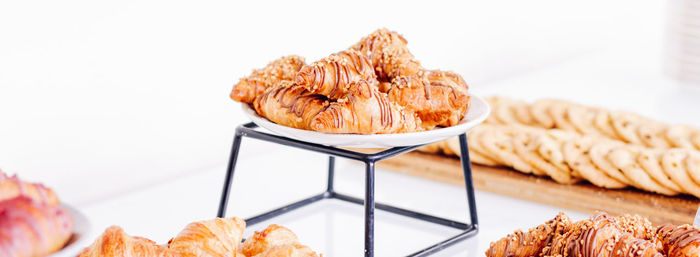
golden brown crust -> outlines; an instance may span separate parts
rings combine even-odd
[[[368,59],[358,51],[352,50],[348,50],[334,54],[308,65],[305,65],[296,75],[296,83],[313,93],[324,95],[333,100],[341,98],[347,93],[351,83],[363,80],[369,81],[376,80],[376,76]]]
[[[577,222],[571,223],[565,215],[561,213],[554,219],[525,233],[517,232],[491,244],[491,248],[486,253],[487,257],[577,256],[582,257],[663,257],[662,249],[655,232],[648,221],[638,216],[626,216],[611,217],[604,213],[598,213],[591,218]],[[555,225],[560,229],[553,229]]]
[[[53,191],[39,183],[29,183],[20,180],[16,174],[12,176],[8,176],[0,170],[0,201],[14,198],[23,195],[41,203],[45,203],[52,206],[55,206],[59,204],[59,199]]]
[[[105,230],[95,242],[82,251],[78,257],[120,257],[124,256],[135,257],[176,257],[177,255],[166,247],[159,245],[148,239],[140,237],[132,237],[125,233],[122,228],[115,226],[111,226]]]
[[[663,244],[664,251],[668,257],[692,257],[700,256],[700,228],[688,225],[678,226],[678,227],[671,225],[662,225],[657,230],[657,234],[660,240]]]
[[[377,77],[381,81],[390,81],[394,78],[400,76],[411,76],[416,75],[423,69],[420,64],[409,51],[407,47],[407,41],[399,33],[382,28],[363,38],[357,43],[349,48],[359,51],[370,59],[374,67]]]
[[[174,238],[168,244],[168,248],[182,257],[200,257],[237,256],[237,251],[238,245],[242,239],[244,230],[246,225],[242,219],[236,218],[217,218],[215,219],[190,223]]]
[[[271,88],[256,98],[254,102],[254,108],[258,114],[278,124],[285,126],[302,129],[309,130],[311,121],[318,113],[328,108],[329,102],[325,96],[313,94],[303,87],[287,82],[283,82],[279,85]]]
[[[437,126],[452,126],[458,124],[464,116],[469,106],[470,101],[470,97],[467,91],[468,87],[462,78],[457,74],[450,72],[434,70],[422,72],[418,75],[405,77],[400,76],[393,79],[391,87],[387,93],[390,100],[413,111],[421,118],[424,129],[431,129]]]
[[[20,196],[8,200],[0,201],[0,256],[27,257],[41,257],[46,256],[62,248],[70,238],[73,230],[73,222],[68,212],[64,209],[58,206],[50,206],[33,200],[24,196]]]
[[[273,256],[278,257],[318,257],[319,255],[306,246],[300,244],[297,237],[292,231],[287,228],[273,224],[269,226],[263,231],[257,231],[241,245],[241,251],[245,256],[252,257],[256,256],[261,257]]]
[[[324,110],[314,117],[311,123],[311,129],[319,132],[332,133],[371,134],[380,134],[421,131],[421,122],[415,113],[404,109],[400,106],[390,101],[386,94],[380,93],[373,82],[363,81],[358,82],[351,84],[347,94],[342,98],[332,103]]]
[[[549,221],[544,224],[525,232],[518,230],[502,239],[492,243],[486,253],[486,257],[517,256],[528,257],[533,256],[537,256],[543,249],[549,245],[554,236],[563,234],[571,226],[571,222],[568,216],[563,213],[559,213],[555,218]]]
[[[263,68],[254,70],[251,75],[242,79],[234,86],[230,96],[233,100],[246,103],[252,103],[256,96],[263,93],[268,88],[276,85],[283,81],[290,81],[294,80],[297,73],[305,64],[304,58],[294,55],[286,56],[271,62]]]

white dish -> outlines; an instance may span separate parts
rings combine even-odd
[[[89,221],[85,215],[74,207],[65,204],[61,204],[61,207],[65,208],[71,215],[73,219],[74,225],[74,231],[72,236],[64,248],[48,256],[49,257],[74,257],[78,255],[81,251],[91,243],[91,239],[89,234],[91,230],[91,225]]]
[[[242,104],[242,108],[245,114],[257,125],[279,135],[302,141],[324,145],[344,147],[367,148],[378,148],[417,145],[431,143],[439,141],[462,134],[484,121],[490,113],[490,109],[487,103],[481,98],[471,94],[471,105],[469,110],[460,123],[452,127],[438,128],[428,131],[408,133],[363,135],[355,134],[333,134],[304,130],[283,126],[270,121],[263,117],[259,116],[251,106],[247,104]]]

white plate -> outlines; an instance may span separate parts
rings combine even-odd
[[[74,207],[65,204],[61,204],[61,207],[65,208],[69,212],[73,219],[74,225],[74,231],[71,238],[68,242],[64,248],[48,256],[49,257],[74,257],[78,255],[81,251],[91,243],[89,236],[91,226],[89,221],[85,215]]]
[[[490,109],[487,103],[481,98],[471,94],[471,105],[468,112],[460,123],[452,127],[438,128],[428,131],[407,133],[387,134],[362,135],[356,134],[333,134],[297,129],[276,124],[257,114],[249,104],[242,104],[242,108],[244,112],[255,124],[272,132],[283,136],[302,141],[325,145],[345,147],[366,148],[377,148],[403,146],[425,144],[440,141],[464,133],[484,121],[490,113]]]

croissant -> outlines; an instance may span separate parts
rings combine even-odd
[[[260,232],[256,231],[253,236],[247,239],[241,246],[241,251],[245,256],[252,257],[319,257],[319,255],[306,246],[300,244],[297,237],[292,231],[287,228],[272,224],[264,230]]]
[[[398,33],[382,28],[363,38],[357,43],[349,48],[359,51],[364,55],[368,57],[374,67],[377,77],[381,81],[390,81],[394,78],[400,76],[410,76],[417,75],[422,68],[419,62],[413,59],[414,57],[407,48],[407,41]]]
[[[662,225],[657,230],[657,234],[664,247],[664,251],[668,257],[693,257],[700,256],[700,228],[688,225],[677,226],[669,225]]]
[[[233,100],[246,103],[252,103],[256,96],[263,93],[265,89],[278,84],[282,81],[293,81],[297,73],[305,64],[304,58],[293,55],[289,55],[271,62],[263,68],[255,70],[247,77],[243,78],[234,86],[230,96]]]
[[[387,93],[390,100],[413,111],[421,118],[424,129],[431,129],[436,126],[452,126],[458,124],[468,109],[470,101],[470,97],[467,91],[468,87],[462,78],[455,73],[435,70],[422,72],[415,76],[400,76],[393,79],[391,87]]]
[[[254,108],[258,114],[278,124],[285,126],[302,129],[309,130],[311,121],[318,113],[324,110],[328,107],[329,103],[326,97],[321,95],[313,94],[301,86],[295,85],[290,82],[282,82],[281,84],[270,89],[256,98],[254,102]]]
[[[25,257],[42,257],[52,253],[62,248],[70,238],[73,230],[73,222],[68,212],[64,209],[58,206],[52,206],[36,201],[24,196],[20,196],[8,200],[0,201],[0,256]]]
[[[659,246],[651,241],[636,237],[631,233],[624,232],[624,227],[620,225],[618,219],[609,217],[606,213],[598,213],[593,218],[577,222],[573,224],[568,232],[562,235],[555,236],[550,246],[543,250],[543,256],[575,256],[590,257],[597,256],[620,257],[663,257],[663,253],[660,252]]]
[[[246,224],[242,219],[236,218],[217,218],[213,220],[194,222],[189,224],[174,238],[168,243],[168,248],[172,251],[177,253],[182,257],[210,257],[229,256],[233,257],[240,256],[237,252],[238,245],[242,239],[243,234]]]
[[[348,50],[334,54],[308,65],[306,65],[296,74],[296,83],[313,93],[324,95],[333,100],[340,98],[345,95],[351,83],[361,80],[376,80],[376,76],[369,60],[359,52],[352,50]]]
[[[13,198],[22,195],[30,198],[36,201],[50,205],[55,206],[59,204],[59,200],[55,193],[50,189],[41,184],[24,182],[19,179],[16,174],[10,177],[8,176],[0,170],[0,201]]]
[[[556,235],[560,235],[567,231],[571,223],[569,217],[563,213],[559,213],[555,218],[535,228],[530,229],[527,233],[519,230],[498,241],[492,242],[486,253],[486,257],[507,256],[524,257],[537,256],[545,247],[549,245],[552,239]]]
[[[342,98],[330,104],[327,108],[316,115],[312,120],[310,125],[312,130],[329,133],[377,134],[396,133],[419,131],[421,130],[421,120],[411,111],[407,110],[395,103],[390,101],[386,95],[378,91],[378,89],[368,81],[359,81],[350,85],[347,94]]]
[[[81,252],[78,257],[176,257],[177,255],[166,247],[159,245],[148,239],[140,237],[132,237],[125,233],[122,228],[115,226],[111,226],[105,230],[102,234],[96,241]]]
[[[657,232],[651,226],[649,221],[638,216],[631,216],[627,215],[615,217],[611,217],[604,213],[598,213],[592,218],[572,223],[565,214],[561,213],[552,220],[525,233],[519,231],[491,244],[490,248],[486,253],[486,257],[521,257],[544,256],[609,257],[664,257],[659,240],[656,240]]]

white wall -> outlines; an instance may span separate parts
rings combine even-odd
[[[426,67],[456,70],[475,88],[486,87],[492,82],[558,63],[564,60],[614,46],[633,44],[641,38],[657,39],[663,19],[663,1],[567,1],[545,0],[394,2],[355,1],[271,2],[125,0],[121,1],[0,1],[0,168],[33,180],[40,180],[57,189],[67,201],[80,204],[148,185],[155,181],[219,165],[226,161],[234,126],[245,121],[237,105],[228,98],[229,89],[238,78],[282,55],[299,53],[311,61],[347,47],[376,28],[385,27],[401,32],[409,41],[410,48]],[[85,190],[67,190],[76,186]]]

